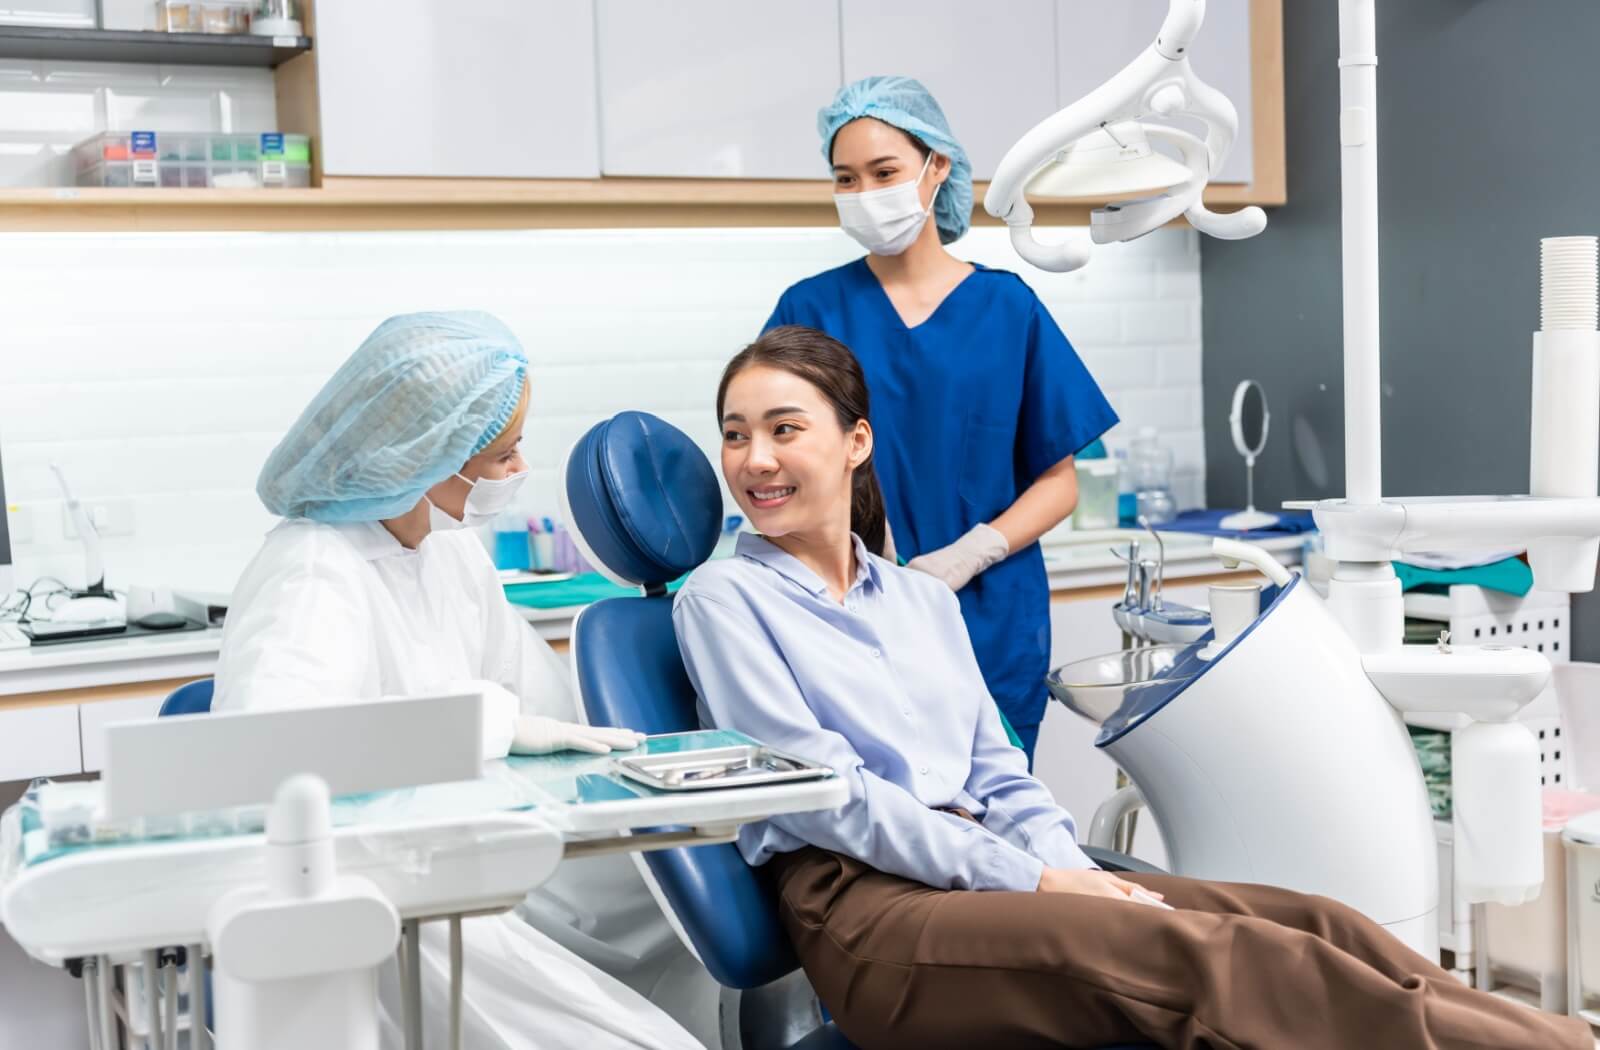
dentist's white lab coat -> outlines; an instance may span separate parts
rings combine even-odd
[[[431,533],[414,552],[405,548],[379,523],[325,524],[296,519],[275,527],[233,591],[218,665],[213,710],[264,710],[349,699],[424,693],[487,679],[520,698],[522,712],[576,721],[576,701],[565,664],[507,602],[492,564],[478,538],[466,530]],[[472,1050],[572,1047],[696,1048],[715,1041],[717,988],[677,939],[627,856],[618,854],[563,863],[551,880],[528,896],[517,914],[465,920],[465,1045]],[[445,923],[421,927],[428,1046],[444,1046],[449,967]],[[400,1046],[398,986],[391,961],[381,982],[386,1048]],[[486,706],[486,747],[503,754],[510,741],[512,713]],[[695,1034],[698,1041],[647,998],[653,995]]]

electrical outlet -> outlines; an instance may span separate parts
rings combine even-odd
[[[82,500],[82,505],[99,535],[103,537],[134,534],[135,520],[132,500],[118,500]],[[68,540],[76,540],[79,534],[73,514],[63,502],[61,508],[64,538]]]
[[[13,504],[6,507],[7,523],[10,542],[13,546],[33,542],[33,525],[32,512],[27,508]]]

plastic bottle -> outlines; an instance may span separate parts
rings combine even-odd
[[[1171,479],[1173,458],[1170,450],[1161,446],[1158,434],[1154,427],[1143,427],[1130,445],[1130,464],[1136,503],[1136,518],[1143,517],[1151,524],[1164,524],[1176,519],[1177,510],[1171,489]]]
[[[494,562],[497,569],[507,569],[528,570],[532,568],[526,519],[508,510],[494,520]]]
[[[1135,527],[1137,523],[1137,504],[1132,472],[1126,448],[1118,448],[1113,451],[1118,470],[1118,484],[1117,515],[1119,527]]]

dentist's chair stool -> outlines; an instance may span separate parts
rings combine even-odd
[[[214,693],[214,679],[195,680],[179,687],[167,696],[159,709],[158,717],[203,713],[209,713]]]
[[[644,597],[602,600],[584,610],[573,625],[572,654],[582,711],[591,724],[628,727],[651,734],[697,730],[696,694],[682,666],[673,628],[667,585],[709,558],[721,529],[721,489],[706,457],[684,433],[652,415],[627,411],[592,428],[573,448],[561,473],[562,510],[583,555],[598,571],[619,585],[642,587]],[[766,872],[746,865],[734,844],[725,844],[633,854],[642,875],[682,938],[721,985],[741,991],[736,1017],[724,1019],[724,1043],[750,1050],[850,1050],[851,1045],[831,1023],[823,1023],[810,988],[800,983],[799,963],[780,924],[775,891]],[[1114,854],[1090,851],[1103,866],[1119,871],[1140,863]]]

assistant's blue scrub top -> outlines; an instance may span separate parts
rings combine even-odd
[[[991,522],[1048,468],[1085,447],[1116,423],[1117,416],[1057,324],[1031,289],[1014,273],[978,266],[922,324],[908,330],[864,258],[796,283],[783,294],[765,328],[797,323],[822,330],[853,350],[867,376],[875,441],[874,457],[898,554],[908,559],[950,544],[976,524]],[[1044,684],[1050,649],[1047,578],[1037,542],[976,577],[957,595],[986,685],[1031,752],[1049,695]]]

